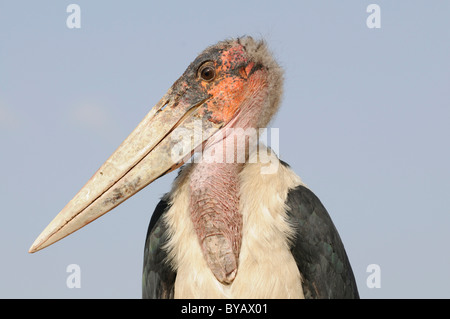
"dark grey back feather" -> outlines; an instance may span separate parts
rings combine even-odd
[[[145,244],[142,286],[142,297],[146,299],[173,299],[174,295],[174,286],[176,275],[176,273],[167,262],[167,252],[162,248],[167,241],[167,227],[163,221],[162,216],[168,211],[170,207],[166,201],[162,199],[157,206],[152,216],[148,230]]]
[[[289,208],[288,214],[290,223],[296,228],[296,235],[292,242],[291,250],[303,279],[303,289],[306,299],[319,298],[359,298],[358,292],[354,275],[341,239],[326,209],[312,191],[303,186],[299,186],[289,192],[286,203]]]

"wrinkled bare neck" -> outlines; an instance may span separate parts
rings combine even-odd
[[[230,128],[239,128],[230,135],[224,135],[224,139],[213,145],[202,156],[202,160],[212,155],[215,160],[211,161],[211,156],[208,161],[201,160],[195,167],[192,173],[190,183],[191,198],[190,207],[191,218],[202,249],[204,258],[217,280],[224,284],[231,284],[237,274],[239,255],[241,246],[243,221],[239,208],[239,175],[248,157],[250,139],[246,137],[245,130],[257,127],[264,99],[267,95],[267,90],[259,90],[258,94],[247,100],[239,116],[231,123]],[[234,160],[227,163],[227,152],[232,152]],[[238,161],[239,154],[245,154],[244,161]]]
[[[206,262],[217,279],[224,284],[230,284],[236,276],[242,237],[242,217],[239,211],[239,174],[244,164],[210,163],[198,163],[192,174],[190,183],[191,197],[190,210],[191,216]]]

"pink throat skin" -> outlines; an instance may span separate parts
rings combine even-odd
[[[192,173],[190,183],[191,198],[190,207],[191,217],[207,264],[215,276],[221,283],[230,284],[234,279],[237,273],[238,261],[242,237],[242,217],[239,211],[239,174],[244,164],[234,163],[230,164],[224,163],[198,163]]]

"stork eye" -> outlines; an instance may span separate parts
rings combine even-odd
[[[215,77],[215,70],[214,66],[212,62],[207,62],[199,68],[199,75],[203,81],[212,81]]]

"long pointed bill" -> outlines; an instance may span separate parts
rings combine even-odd
[[[43,231],[30,248],[29,252],[33,253],[50,245],[81,228],[114,208],[159,177],[175,169],[192,156],[194,150],[201,147],[202,143],[218,131],[224,124],[201,120],[200,110],[207,98],[198,97],[198,101],[188,102],[170,89],[167,93],[146,116],[137,127],[91,178],[86,184]],[[201,138],[186,138],[186,133],[193,137],[200,136]]]

